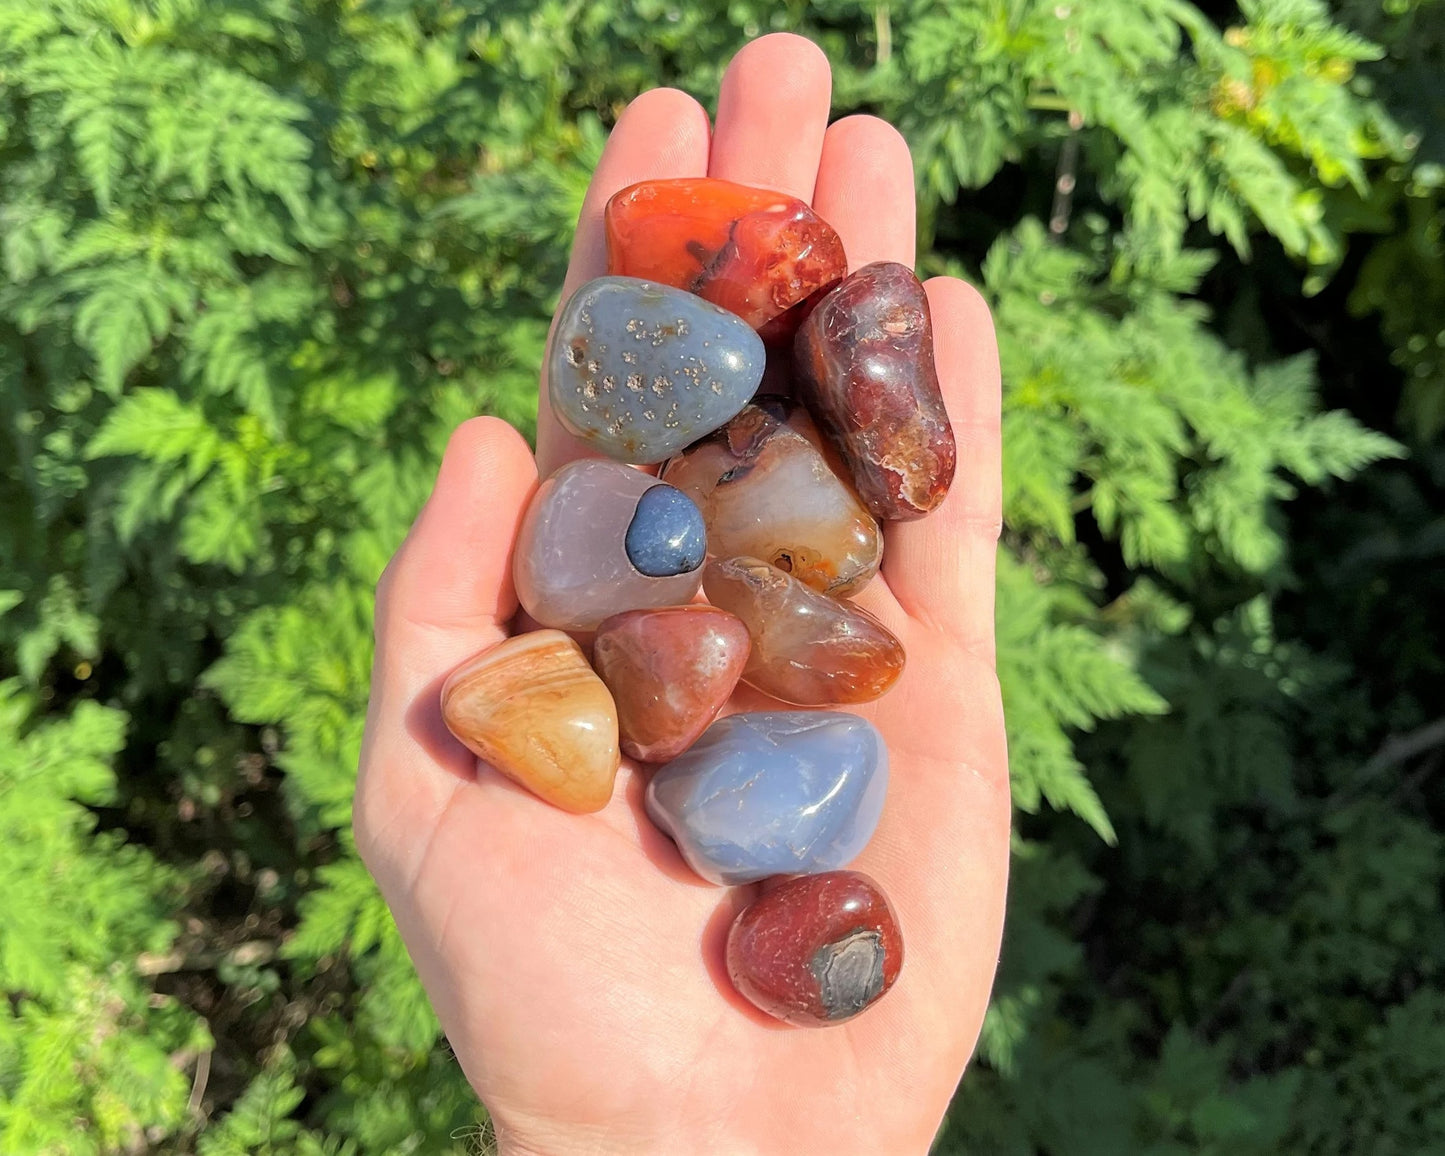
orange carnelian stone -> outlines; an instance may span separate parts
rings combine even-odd
[[[785,339],[797,329],[806,299],[840,280],[848,270],[840,236],[804,202],[786,194],[712,178],[685,178],[645,181],[621,190],[610,199],[605,209],[608,273],[641,278],[688,290],[740,316],[770,341]]]

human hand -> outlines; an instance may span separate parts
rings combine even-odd
[[[611,802],[597,814],[574,816],[547,805],[478,761],[444,729],[437,700],[442,680],[459,662],[507,637],[517,606],[511,578],[511,547],[536,479],[583,452],[552,418],[542,391],[536,464],[521,436],[497,419],[472,419],[453,434],[432,496],[382,579],[377,602],[377,654],[355,806],[357,847],[377,879],[461,1065],[495,1121],[502,1153],[925,1152],[978,1036],[998,956],[1008,858],[1009,790],[993,635],[994,556],[1000,521],[999,373],[992,321],[978,293],[953,278],[928,281],[940,380],[959,446],[959,472],[945,504],[924,521],[888,524],[881,575],[856,599],[900,636],[908,654],[904,676],[884,699],[857,710],[880,728],[890,749],[890,791],[876,836],[853,866],[876,879],[894,902],[905,942],[905,964],[894,989],[859,1018],[822,1030],[791,1029],[765,1017],[732,990],[722,958],[728,925],[764,885],[719,889],[694,876],[642,809],[646,776],[624,759]],[[784,190],[808,200],[841,233],[852,269],[880,259],[913,264],[915,227],[912,165],[902,137],[878,119],[853,116],[828,127],[831,75],[821,51],[798,36],[772,35],[748,44],[732,61],[723,80],[715,134],[698,103],[674,89],[646,92],[628,107],[610,137],[582,210],[563,296],[606,269],[601,211],[611,193],[641,179],[709,175]],[[743,687],[727,710],[766,708],[773,701]]]

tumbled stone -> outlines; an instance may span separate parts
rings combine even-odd
[[[620,759],[617,716],[612,697],[575,642],[559,630],[542,630],[512,637],[464,662],[446,679],[441,692],[442,717],[451,732],[478,757],[546,801],[565,810],[582,813],[599,810],[609,801]]]
[[[711,560],[704,570],[704,589],[709,602],[738,616],[747,625],[753,646],[742,680],[783,702],[812,706],[860,703],[874,700],[891,688],[902,672],[905,656],[901,641],[876,618],[855,605],[820,594],[775,567],[754,557]]]
[[[815,589],[839,597],[856,593],[873,577],[879,566],[883,544],[879,526],[851,486],[831,468],[815,427],[803,409],[785,398],[758,397],[725,426],[667,463],[662,476],[689,496],[703,513],[710,552],[719,557],[743,555],[761,558]]]
[[[883,808],[889,762],[882,737],[871,724],[856,716],[837,712],[761,712],[732,715],[713,723],[690,749],[661,768],[648,787],[645,806],[653,822],[676,843],[685,861],[699,876],[719,884],[747,883],[778,874],[799,874],[833,870],[848,864],[870,840]]]
[[[560,310],[548,352],[547,381],[553,412],[564,428],[600,452],[618,460],[636,464],[659,462],[731,419],[755,392],[766,364],[763,342],[740,318],[683,290],[630,277],[602,277],[584,284]]]
[[[640,498],[624,539],[624,546],[628,559],[638,571],[650,577],[665,577],[695,571],[704,561],[707,550],[707,535],[705,521],[698,507],[692,499],[671,485],[657,484],[646,490]]]
[[[609,273],[646,278],[690,291],[737,314],[771,341],[786,339],[796,330],[805,300],[845,276],[847,265],[841,238],[805,202],[780,192],[750,187],[715,178],[680,178],[645,181],[622,190],[609,199],[605,212]]]
[[[531,500],[514,546],[513,574],[517,595],[524,609],[541,625],[566,630],[592,630],[604,618],[624,610],[690,602],[700,585],[701,569],[655,578],[643,573],[629,559],[626,542],[643,496],[660,485],[656,478],[615,462],[590,459],[568,463],[543,482]]]
[[[896,981],[903,962],[903,943],[895,913],[876,882],[859,872],[838,871],[785,880],[746,907],[734,921],[727,940],[726,959],[731,982],[745,998],[771,1016],[799,1026],[825,1026],[849,1020],[880,999]]]
[[[645,762],[665,762],[686,750],[716,717],[737,684],[751,646],[745,625],[734,616],[711,606],[694,605],[630,611],[610,617],[599,625],[593,646],[593,665],[612,693],[618,710],[622,750],[630,756]]]
[[[883,520],[912,520],[933,511],[943,500],[955,474],[956,446],[936,374],[930,313],[923,285],[905,265],[880,261],[860,268],[824,296],[799,330],[794,344],[797,393],[841,452],[860,494],[874,515]]]

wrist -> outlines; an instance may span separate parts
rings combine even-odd
[[[838,1152],[863,1151],[886,1153],[890,1156],[927,1156],[938,1128],[925,1126],[869,1137],[866,1124],[859,1119],[849,1131],[850,1139],[840,1148],[836,1122],[812,1134],[802,1120],[784,1128],[769,1128],[767,1138],[760,1138],[741,1116],[728,1116],[711,1128],[690,1126],[669,1134],[633,1132],[619,1126],[581,1127],[570,1123],[560,1128],[545,1126],[518,1131],[496,1124],[495,1156],[777,1156],[785,1151],[790,1156],[836,1156]]]
[[[609,1128],[569,1128],[539,1129],[522,1134],[501,1128],[497,1129],[495,1156],[708,1156],[715,1153],[731,1156],[764,1156],[764,1150],[743,1142],[730,1127],[710,1136],[690,1132],[685,1135],[642,1135]]]

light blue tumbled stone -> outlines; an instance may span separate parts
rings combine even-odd
[[[646,792],[646,808],[653,822],[674,840],[688,865],[701,876],[720,885],[747,883],[775,875],[817,873],[846,867],[861,851],[874,832],[882,810],[888,777],[887,752],[881,735],[867,720],[841,712],[795,712],[742,713],[716,721],[688,751],[658,770]]]
[[[625,536],[625,550],[630,562],[640,573],[652,577],[667,577],[697,570],[706,558],[707,542],[705,521],[699,508],[686,494],[671,485],[659,484],[647,490],[640,499]]]
[[[756,390],[765,367],[765,347],[755,331],[739,317],[686,291],[630,277],[608,276],[585,283],[561,309],[548,353],[547,380],[553,412],[568,431],[612,458],[634,464],[659,463],[727,422],[742,409]]]

